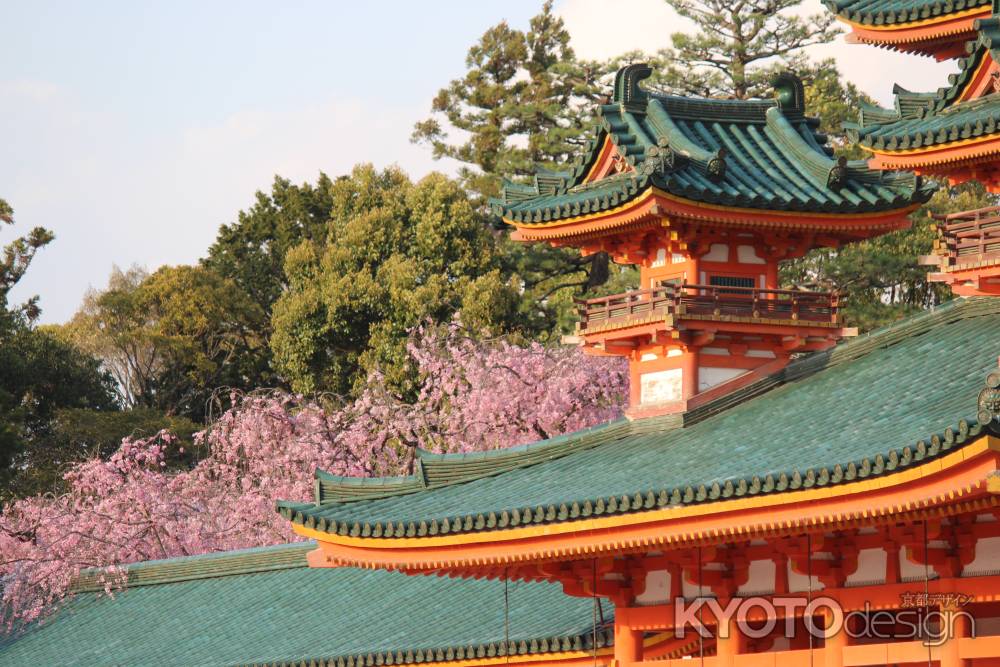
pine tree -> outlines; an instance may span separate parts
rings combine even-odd
[[[665,65],[652,83],[681,94],[743,99],[770,95],[770,77],[779,69],[805,70],[807,62],[803,53],[804,47],[830,42],[840,33],[830,12],[807,17],[796,16],[788,11],[802,4],[799,0],[664,0],[683,17],[695,23],[698,29],[694,34],[676,33],[671,36],[673,48],[660,52],[658,59]]]
[[[491,27],[469,51],[466,59],[467,73],[440,90],[432,104],[432,116],[416,124],[411,140],[432,146],[435,159],[448,158],[461,162],[460,174],[464,186],[482,197],[496,196],[503,176],[530,176],[538,165],[552,165],[569,159],[585,141],[590,122],[587,109],[601,94],[600,78],[606,71],[597,65],[578,62],[569,44],[570,37],[562,21],[552,11],[553,0],[547,0],[540,14],[532,18],[527,32],[515,29],[503,22]],[[468,136],[456,142],[449,132],[452,128]]]

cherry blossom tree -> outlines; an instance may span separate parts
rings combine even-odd
[[[427,327],[412,334],[407,351],[421,378],[415,400],[394,394],[377,372],[372,374],[363,393],[352,401],[264,392],[233,397],[233,406],[195,438],[205,457],[187,471],[167,471],[166,462],[181,443],[168,431],[146,439],[126,439],[109,460],[91,460],[73,467],[65,476],[70,490],[65,495],[32,497],[6,505],[0,517],[0,623],[7,632],[41,618],[61,600],[82,568],[105,568],[105,586],[109,593],[123,583],[120,565],[132,562],[273,544],[296,539],[274,508],[276,499],[310,500],[315,468],[350,476],[405,474],[413,464],[416,447],[438,452],[461,452],[504,447],[558,435],[620,417],[627,392],[627,370],[622,360],[584,357],[578,350],[531,345],[522,348],[506,340],[481,341],[468,337],[457,323],[447,327]]]

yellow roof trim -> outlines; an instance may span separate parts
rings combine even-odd
[[[989,451],[1000,451],[1000,438],[986,435],[950,454],[917,467],[882,477],[850,483],[779,494],[767,494],[707,504],[667,508],[614,516],[527,527],[450,535],[410,538],[364,538],[337,535],[293,524],[293,529],[297,534],[321,542],[374,549],[413,549],[518,540],[633,526],[663,521],[822,500],[897,486],[932,475]]]
[[[638,208],[650,198],[655,196],[689,206],[715,211],[722,211],[735,214],[754,215],[766,215],[795,218],[863,219],[888,216],[896,212],[911,211],[919,207],[918,203],[896,209],[889,209],[882,211],[849,214],[845,213],[812,212],[804,211],[791,211],[737,207],[699,202],[674,195],[651,185],[641,196],[617,207],[603,211],[558,220],[550,222],[532,223],[517,222],[509,218],[503,218],[504,222],[520,229],[553,229],[577,224],[615,215],[631,208]]]
[[[838,15],[838,19],[854,28],[877,31],[889,32],[909,29],[942,23],[983,13],[989,13],[990,9],[989,5],[984,5],[979,7],[968,9],[961,11],[906,23],[897,23],[886,26],[879,26],[871,24],[867,24],[856,22]]]
[[[940,151],[949,150],[953,148],[974,145],[994,141],[1000,137],[1000,128],[998,131],[991,134],[978,137],[950,142],[932,144],[926,147],[922,147],[914,149],[904,149],[896,150],[878,149],[868,146],[862,146],[862,148],[876,154],[899,156],[905,155],[926,154]]]

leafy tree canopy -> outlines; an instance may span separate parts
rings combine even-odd
[[[234,281],[220,276],[208,268],[193,266],[163,267],[151,275],[136,267],[125,272],[115,269],[106,290],[89,292],[80,311],[58,334],[99,359],[116,380],[122,404],[128,407],[156,408],[172,415],[184,415],[200,421],[216,388],[226,386],[240,389],[256,385],[266,370],[256,365],[262,357],[258,352],[267,342],[259,336],[266,314]]]
[[[326,234],[302,242],[287,254],[285,269],[290,289],[275,303],[272,318],[274,332],[271,342],[277,366],[297,391],[348,393],[371,371],[379,368],[401,387],[409,381],[404,347],[406,331],[428,319],[447,322],[459,310],[466,324],[475,329],[508,330],[523,322],[517,290],[502,275],[494,238],[473,203],[457,183],[435,173],[414,184],[396,167],[381,172],[370,166],[359,166],[348,176],[336,180],[331,187],[332,206]]]
[[[953,189],[942,187],[928,203],[911,216],[912,227],[872,239],[847,245],[839,249],[818,249],[799,260],[787,263],[782,268],[782,278],[787,283],[807,286],[819,289],[841,291],[846,297],[844,316],[847,324],[868,331],[952,298],[948,287],[928,282],[928,267],[920,265],[919,257],[931,254],[933,242],[936,236],[931,227],[934,222],[933,216],[995,205],[995,197],[989,194],[977,183],[968,183]]]
[[[19,322],[4,338],[0,347],[0,496],[6,495],[11,476],[25,463],[23,456],[30,444],[50,436],[54,417],[61,408],[113,410],[117,407],[114,399],[113,380],[101,370],[97,361],[48,333]]]
[[[268,312],[287,285],[284,270],[285,256],[288,250],[305,240],[322,241],[325,237],[327,226],[333,204],[331,190],[333,182],[326,174],[320,173],[316,185],[305,183],[297,185],[282,177],[275,177],[270,194],[258,191],[253,204],[248,210],[239,212],[236,222],[221,226],[217,237],[202,264],[219,275],[236,283],[264,312]]]

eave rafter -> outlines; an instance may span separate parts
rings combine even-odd
[[[956,58],[964,55],[964,42],[975,38],[975,21],[990,17],[990,6],[985,6],[935,17],[926,20],[895,24],[871,25],[838,17],[851,31],[847,38],[850,42],[867,44],[907,53],[915,53],[931,56],[940,61]]]

